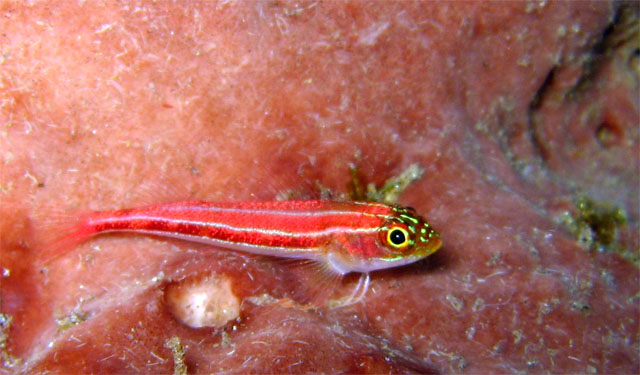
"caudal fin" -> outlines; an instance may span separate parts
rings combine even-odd
[[[38,227],[42,232],[36,236],[40,239],[37,245],[37,258],[44,264],[48,264],[57,259],[72,252],[77,246],[90,238],[95,232],[89,221],[90,214],[76,213],[69,213],[65,211],[56,209],[48,211],[45,215],[39,215],[38,220]]]

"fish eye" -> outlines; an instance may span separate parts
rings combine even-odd
[[[392,227],[387,233],[387,243],[392,247],[396,249],[402,249],[406,247],[409,243],[409,235],[408,231],[403,228],[399,227]]]

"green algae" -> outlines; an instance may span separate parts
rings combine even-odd
[[[640,266],[640,255],[637,250],[633,251],[628,248],[618,240],[618,233],[620,228],[624,227],[627,223],[627,214],[625,210],[620,207],[610,203],[600,202],[584,196],[577,199],[575,203],[575,211],[564,216],[563,221],[569,232],[573,234],[575,238],[582,247],[586,249],[595,250],[603,252],[614,252],[635,264],[636,266]]]
[[[89,316],[86,312],[77,310],[72,312],[67,316],[60,318],[56,319],[57,324],[60,332],[63,332],[87,320]]]
[[[8,369],[17,367],[21,363],[20,359],[13,356],[6,350],[8,345],[10,327],[13,320],[12,316],[8,314],[0,313],[0,363],[3,367]]]
[[[422,177],[425,170],[416,163],[408,166],[406,169],[396,176],[393,176],[388,179],[379,187],[372,183],[365,185],[362,180],[358,168],[353,165],[350,168],[351,179],[348,185],[348,189],[350,198],[355,201],[361,201],[363,200],[377,202],[382,202],[388,204],[393,204],[397,203],[399,197],[407,188],[411,183]]]
[[[165,348],[171,349],[173,357],[174,365],[174,375],[187,375],[187,367],[184,361],[185,351],[183,346],[179,337],[174,336],[165,342]]]

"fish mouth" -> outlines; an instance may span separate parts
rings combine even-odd
[[[442,246],[442,242],[441,238],[437,237],[433,238],[432,238],[424,248],[426,249],[425,253],[425,257],[432,254],[439,250]]]
[[[410,255],[398,255],[397,257],[389,258],[379,258],[371,259],[366,262],[352,268],[351,271],[358,272],[370,272],[385,269],[400,267],[417,262],[425,258],[439,250],[442,246],[442,240],[439,238],[435,238],[427,245]]]

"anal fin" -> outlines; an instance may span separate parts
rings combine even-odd
[[[319,308],[324,307],[329,299],[333,296],[334,292],[340,285],[344,275],[334,271],[328,264],[319,261],[308,259],[282,259],[276,263],[284,268],[284,281],[293,301],[303,309]]]
[[[352,281],[351,277],[337,272],[329,265],[320,261],[308,259],[285,259],[276,260],[277,265],[283,267],[285,285],[290,294],[290,298],[286,298],[281,301],[280,306],[305,310],[327,307],[333,309],[355,304],[363,300],[369,288],[370,278],[368,273],[360,274],[358,281],[349,295],[336,295],[345,280]]]

